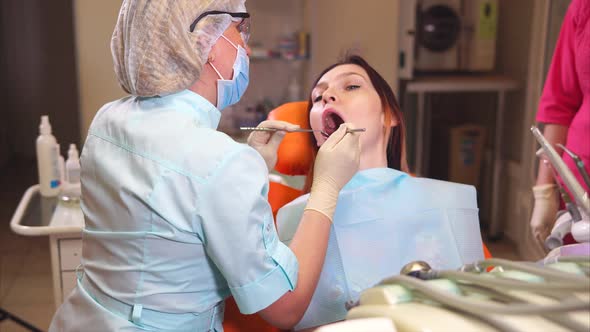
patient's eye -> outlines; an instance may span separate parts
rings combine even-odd
[[[313,102],[317,102],[321,100],[322,99],[322,95],[320,94],[318,94],[314,99],[313,97]]]
[[[352,85],[347,85],[346,88],[347,91],[355,90],[361,87],[359,86],[361,85],[350,84]]]

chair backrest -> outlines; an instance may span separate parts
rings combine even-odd
[[[313,153],[311,145],[312,139],[310,133],[289,133],[284,138],[278,150],[278,159],[275,168],[278,172],[287,175],[306,175],[313,161]],[[268,119],[273,120],[279,120],[288,122],[299,125],[302,128],[309,129],[310,127],[306,100],[299,102],[292,102],[281,105],[269,113]]]

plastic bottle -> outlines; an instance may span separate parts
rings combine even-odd
[[[80,181],[80,169],[79,154],[75,144],[70,144],[68,152],[68,156],[67,160],[65,164],[66,172],[66,181],[70,184],[78,184]]]
[[[59,143],[57,144],[58,162],[60,178],[60,182],[62,187],[65,181],[65,163],[64,158],[61,154],[61,148]]]
[[[65,164],[66,179],[63,186],[60,196],[61,200],[64,201],[74,203],[79,203],[81,195],[80,170],[79,154],[75,144],[70,144],[68,152],[68,158]]]
[[[43,115],[41,118],[41,123],[39,127],[40,133],[36,141],[36,149],[38,170],[40,190],[41,195],[47,197],[53,197],[58,195],[60,188],[60,174],[57,142],[55,138],[52,134],[51,126],[47,115]]]

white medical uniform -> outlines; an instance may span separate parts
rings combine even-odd
[[[82,264],[76,288],[60,307],[53,320],[50,331],[222,331],[223,302],[230,294],[234,297],[242,313],[249,314],[265,308],[296,286],[298,267],[296,258],[289,248],[278,240],[268,199],[268,171],[260,154],[247,145],[237,143],[226,135],[215,130],[220,118],[220,112],[204,98],[190,91],[185,91],[161,97],[128,97],[105,105],[95,117],[81,156],[82,176],[82,207],[85,217]]]

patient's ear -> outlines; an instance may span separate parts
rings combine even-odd
[[[389,108],[386,108],[382,114],[382,122],[384,125],[384,127],[388,127],[392,128],[397,126],[399,123],[399,119],[395,116],[394,115]]]
[[[212,63],[214,63],[216,60],[216,56],[219,51],[218,41],[217,43],[213,44],[208,55],[207,62]],[[218,38],[221,39],[223,38]]]
[[[399,124],[399,120],[396,118],[398,117],[396,117],[392,115],[393,116],[390,116],[389,126],[391,127],[395,127]]]
[[[212,48],[208,56],[207,62],[211,63],[215,61],[216,56],[216,52],[215,47],[212,47]]]

